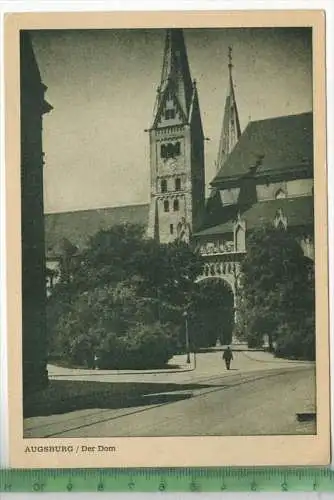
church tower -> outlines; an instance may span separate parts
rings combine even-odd
[[[222,127],[216,166],[217,173],[220,171],[229,155],[238,141],[241,135],[241,131],[239,118],[235,95],[232,73],[233,64],[232,63],[232,48],[229,46],[228,53],[228,89],[225,104]]]
[[[196,83],[191,77],[183,33],[182,29],[168,29],[166,35],[161,79],[157,94],[153,123],[149,131],[150,143],[150,173],[151,177],[150,194],[150,208],[148,232],[148,236],[162,243],[167,243],[178,239],[189,241],[190,236],[200,225],[204,207],[205,193],[204,148],[204,139]]]
[[[223,116],[222,125],[217,157],[215,164],[216,175],[218,174],[224,166],[227,159],[241,136],[241,131],[238,110],[235,95],[233,78],[232,73],[233,64],[232,63],[232,48],[228,47],[228,83]],[[216,217],[220,217],[220,212],[222,205],[222,199],[218,189],[215,187],[211,187],[211,191],[209,197],[206,208],[211,220],[215,220]]]

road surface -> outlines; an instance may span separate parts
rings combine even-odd
[[[24,424],[24,437],[106,437],[129,436],[183,436],[210,435],[250,435],[307,434],[315,433],[315,422],[299,423],[296,418],[296,413],[314,412],[315,390],[314,366],[306,364],[279,365],[268,368],[266,364],[257,363],[252,370],[235,368],[228,372],[224,371],[217,375],[197,377],[193,384],[172,384],[164,386],[160,383],[150,385],[150,390],[142,394],[139,402],[135,399],[119,408],[106,398],[98,407],[83,409],[63,414],[27,418]]]

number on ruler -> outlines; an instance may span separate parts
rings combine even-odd
[[[286,482],[284,481],[281,485],[281,491],[286,492],[288,491],[288,486]]]
[[[44,491],[45,484],[41,483],[35,482],[32,487],[32,490],[35,492],[40,492]]]
[[[194,481],[193,480],[190,484],[190,491],[195,492],[201,491],[200,490],[200,485]]]
[[[128,488],[131,490],[133,490],[135,486],[135,483],[131,480],[128,484]]]
[[[257,484],[254,480],[251,484],[251,491],[256,491],[257,489]]]
[[[97,487],[97,491],[101,492],[104,491],[104,484],[101,482],[100,481]]]
[[[165,491],[166,489],[166,483],[163,481],[161,481],[159,485],[159,491]]]
[[[69,481],[66,487],[67,491],[69,491],[69,492],[73,490],[73,484],[70,482]]]

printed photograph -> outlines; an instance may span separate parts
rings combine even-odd
[[[313,59],[311,27],[237,28],[45,29],[20,31],[22,293],[23,438],[81,438],[190,436],[260,436],[313,435],[317,434],[315,292]]]

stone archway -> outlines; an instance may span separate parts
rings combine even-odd
[[[197,288],[195,294],[193,311],[191,325],[193,343],[197,348],[210,347],[214,346],[219,338],[221,344],[227,344],[231,343],[233,330],[235,319],[235,299],[234,288],[228,281],[221,277],[208,277],[197,280],[196,284]]]

